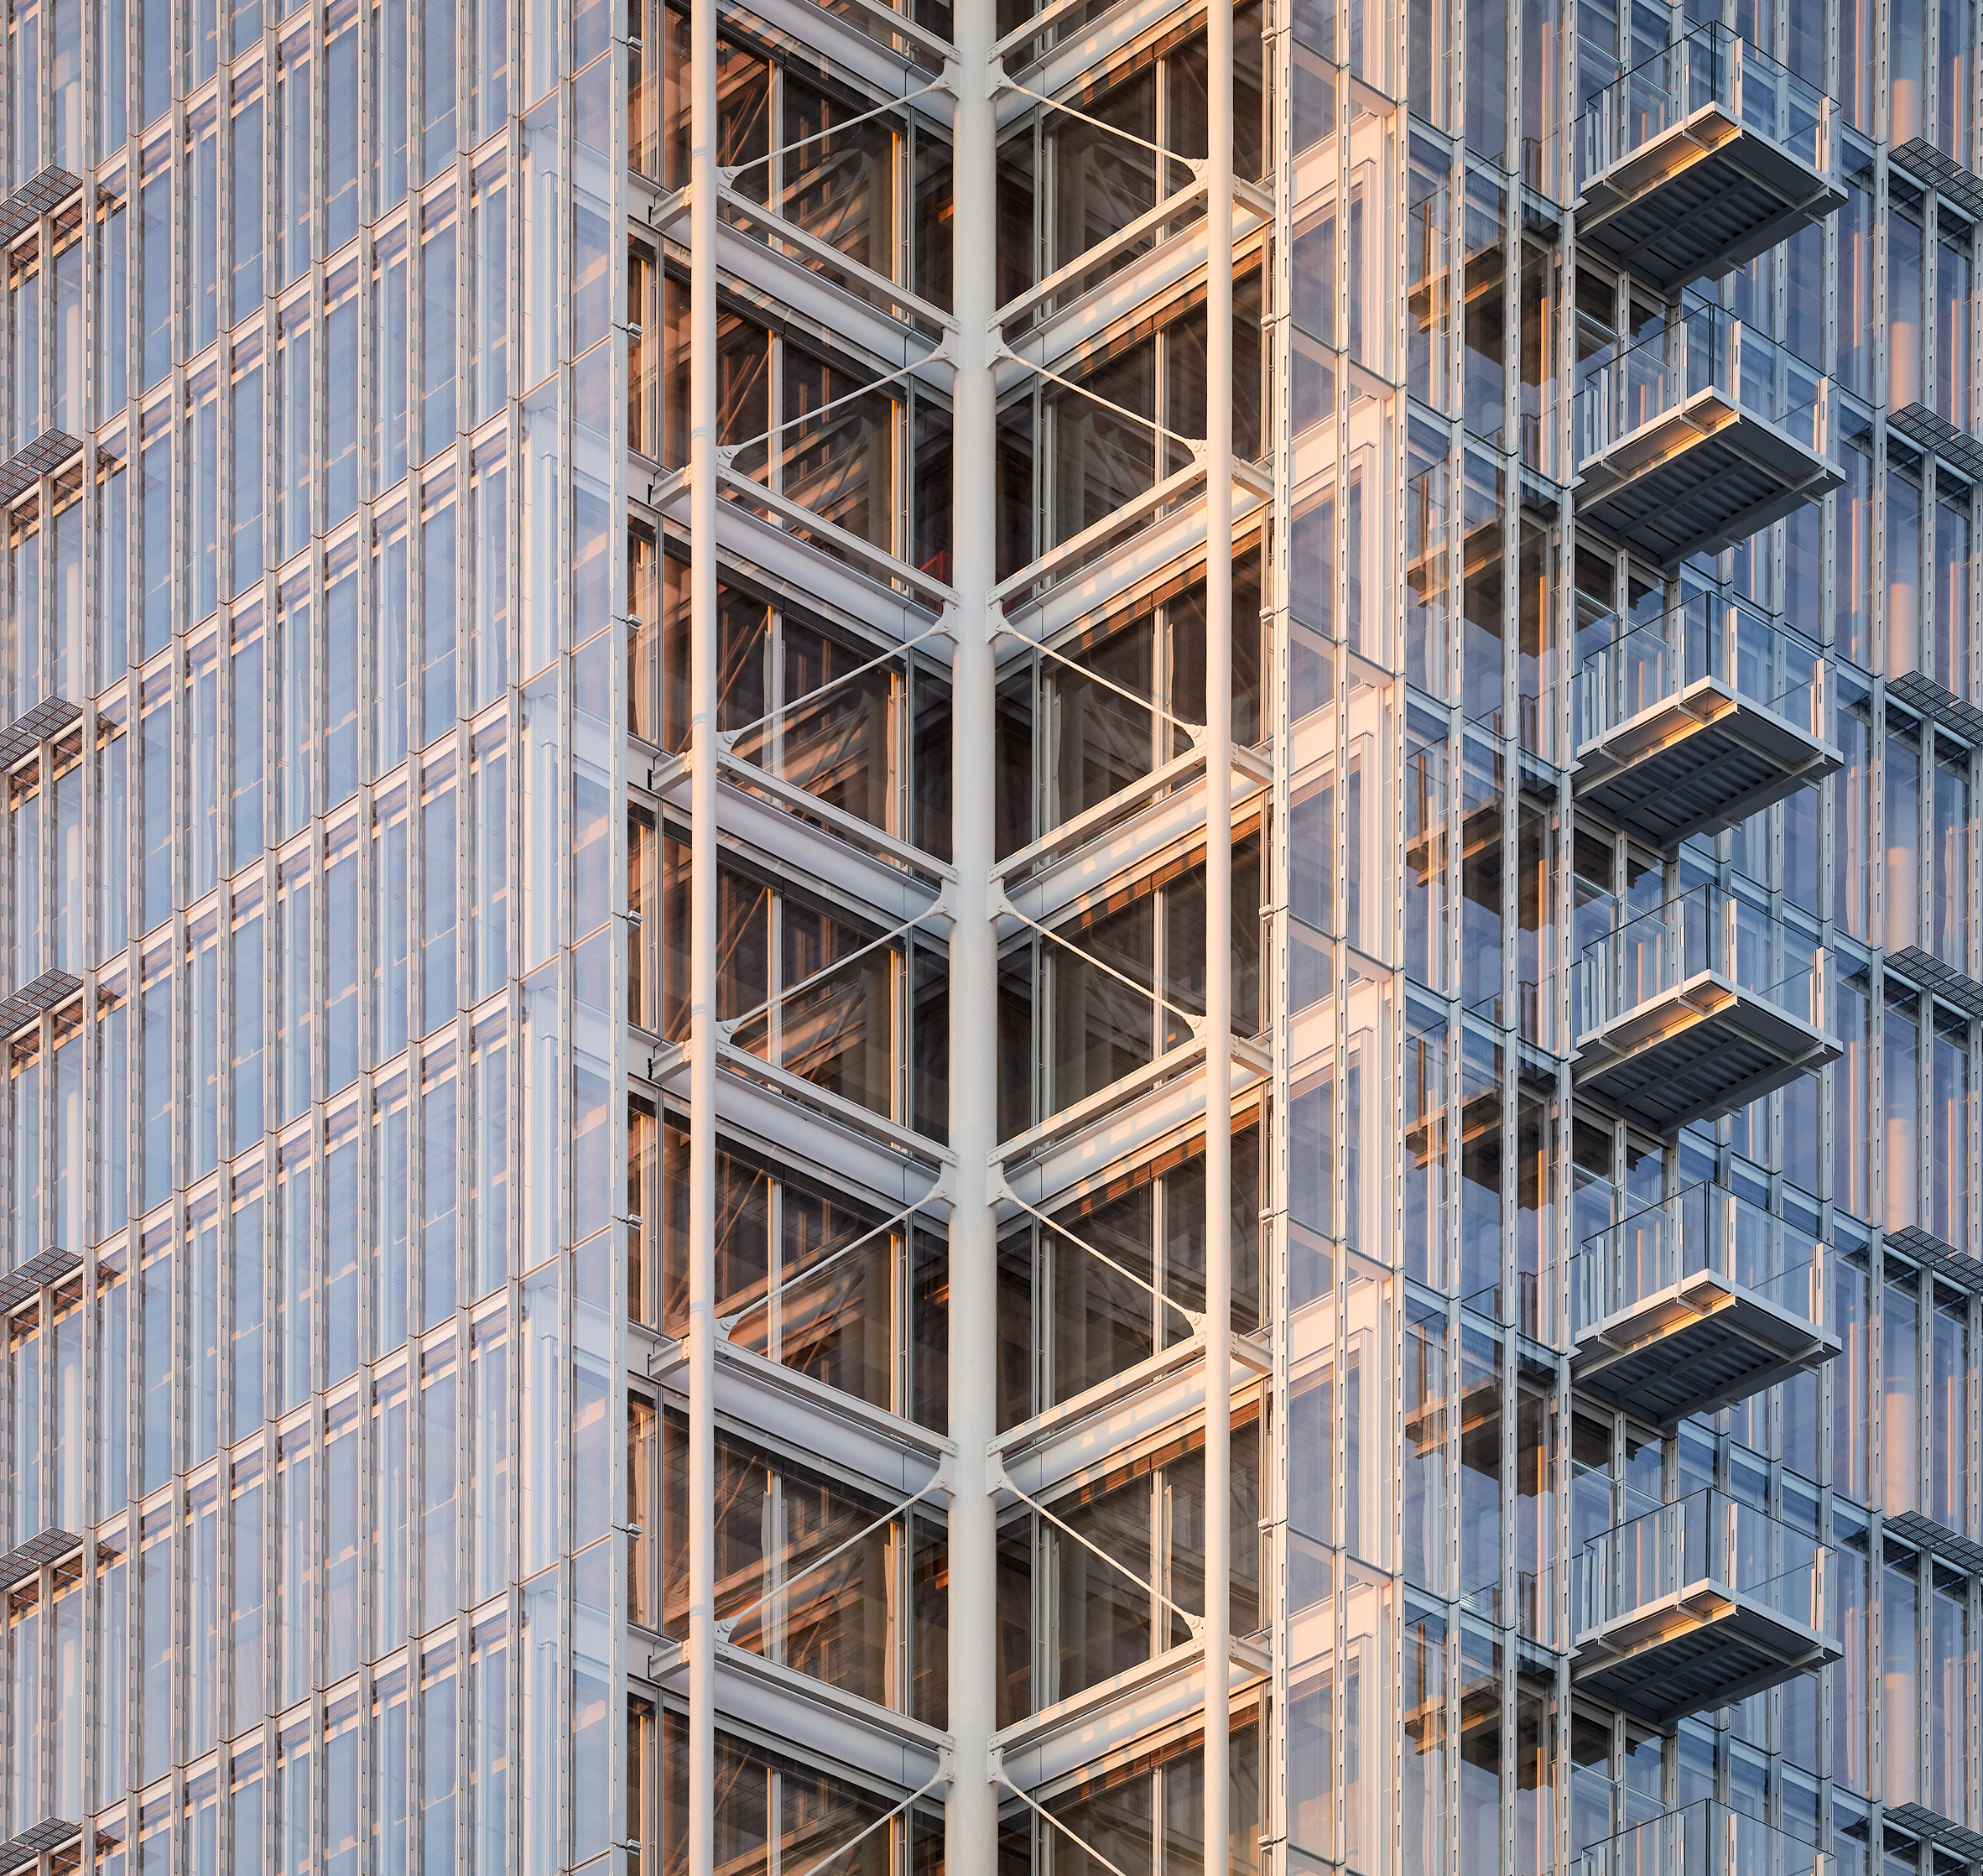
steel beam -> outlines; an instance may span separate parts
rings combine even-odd
[[[1205,1196],[1206,1345],[1205,1651],[1210,1670],[1205,1679],[1204,1736],[1204,1867],[1206,1876],[1229,1876],[1231,1658],[1231,1352],[1232,1164],[1231,1117],[1232,1005],[1232,681],[1233,108],[1234,21],[1231,0],[1212,0],[1208,8],[1206,508],[1206,761],[1205,1012],[1207,1029]]]
[[[690,21],[690,457],[691,814],[689,1208],[689,1876],[712,1876],[715,1863],[715,1319],[716,984],[717,984],[717,111],[716,0],[692,0]]]
[[[992,94],[997,34],[994,0],[960,0],[955,13],[953,283],[957,352],[953,405],[952,585],[959,597],[953,670],[952,783],[955,923],[951,948],[950,1144],[956,1157],[950,1253],[949,1430],[958,1457],[949,1532],[949,1699],[954,1759],[946,1806],[945,1876],[996,1876],[999,1795],[992,1774],[992,1720],[997,1710],[996,1515],[986,1456],[996,1427],[997,1234],[988,1168],[997,1143],[997,940],[990,879],[995,859],[995,664],[991,595],[996,584],[996,396],[991,319],[997,308],[996,112]]]

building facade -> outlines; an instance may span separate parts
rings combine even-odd
[[[1978,9],[1972,0],[11,0],[0,110],[6,894],[0,1873],[762,1876],[1946,1876],[1983,1866],[1982,920],[1975,806],[1983,741]]]

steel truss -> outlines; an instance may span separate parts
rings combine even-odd
[[[1204,1422],[1207,1504],[1229,1503],[1234,1379],[1257,1387],[1263,1356],[1232,1334],[1232,1102],[1265,1069],[1252,1044],[1232,1036],[1232,822],[1264,789],[1258,758],[1235,750],[1231,714],[1234,524],[1262,513],[1261,477],[1232,456],[1232,316],[1236,204],[1255,241],[1266,214],[1232,175],[1232,13],[1210,9],[1208,155],[1179,159],[1189,183],[1119,233],[1004,305],[997,300],[996,218],[960,208],[995,199],[1002,105],[1073,113],[1059,60],[1007,70],[1002,61],[1067,18],[1079,0],[1058,0],[1001,40],[990,0],[959,5],[953,46],[867,0],[882,38],[861,39],[825,15],[826,51],[886,98],[861,117],[948,104],[953,141],[952,309],[946,314],[736,192],[743,174],[815,138],[736,165],[717,163],[716,0],[692,0],[690,183],[649,213],[657,227],[689,220],[690,358],[716,356],[718,278],[753,240],[728,225],[726,211],[752,218],[764,280],[824,265],[867,294],[860,328],[873,376],[843,403],[943,365],[951,378],[953,487],[950,577],[939,581],[741,475],[736,446],[718,444],[714,371],[690,373],[690,465],[648,491],[661,513],[685,519],[690,549],[690,749],[652,777],[657,793],[688,795],[691,869],[689,1040],[654,1067],[686,1096],[690,1126],[689,1331],[652,1360],[688,1401],[690,1495],[688,1639],[649,1665],[688,1699],[690,1876],[713,1872],[716,1713],[737,1710],[739,1675],[778,1684],[789,1673],[744,1656],[730,1641],[736,1623],[789,1584],[720,1623],[716,1618],[715,1424],[741,1388],[805,1389],[728,1341],[747,1311],[719,1320],[716,1306],[716,1141],[749,1102],[756,1133],[770,1138],[783,1110],[826,1165],[834,1128],[861,1132],[871,1191],[895,1160],[903,1181],[881,1232],[898,1229],[926,1208],[950,1210],[950,1420],[947,1438],[922,1434],[888,1519],[933,1497],[949,1498],[949,1726],[932,1773],[855,1843],[941,1789],[951,1876],[995,1876],[1002,1809],[1013,1806],[1071,1836],[1007,1764],[996,1727],[998,1508],[1019,1498],[1055,1524],[1064,1521],[1012,1482],[996,1421],[997,1264],[1001,1212],[1023,1213],[1115,1270],[1123,1268],[1041,1210],[1078,1165],[1094,1175],[1134,1144],[1094,1145],[1108,1117],[1150,1106],[1163,1128],[1205,1122],[1205,1305],[1197,1311],[1144,1285],[1190,1331],[1150,1375],[1096,1392],[1187,1390]],[[748,804],[794,856],[828,834],[864,851],[896,920],[877,945],[938,920],[950,925],[950,1103],[947,1146],[853,1113],[738,1052],[731,1038],[758,1012],[716,1018],[718,835]],[[1204,1014],[1182,1010],[1190,1044],[1018,1140],[1000,1142],[994,1076],[999,939],[1018,925],[1068,946],[1028,867],[1091,847],[1136,791],[1165,826],[1204,839],[1207,939]],[[1181,445],[1190,460],[1111,520],[1054,548],[1002,583],[996,570],[997,401],[1002,382],[1030,373],[1091,398],[1054,353],[1031,359],[1007,343],[1005,326],[1054,301],[1084,272],[1154,234],[1159,252],[1205,253],[1174,279],[1160,267],[1112,327],[1205,268],[1208,434],[1187,439],[1148,419],[1153,440]],[[1133,524],[1206,581],[1206,723],[1096,678],[1182,733],[1189,749],[1120,800],[1044,834],[1025,855],[997,857],[995,698],[1002,644],[1069,663],[1051,643],[1080,564],[1085,607],[1114,581],[1097,555]],[[830,811],[741,758],[742,745],[833,687],[920,645],[950,659],[953,857],[948,865]],[[824,591],[900,644],[736,730],[717,727],[718,556],[743,545],[749,558],[818,570]],[[1205,1750],[1205,1869],[1225,1872],[1233,1672],[1228,1519],[1207,1517],[1205,1611],[1194,1616],[1146,1583],[1192,1634],[1145,1677],[1174,1681],[1189,1654]],[[1142,2],[1116,10],[1147,36],[1187,11]],[[865,68],[893,33],[908,50],[894,80]],[[884,1418],[872,1414],[850,1451],[881,1454]],[[903,1720],[898,1732],[926,1752],[928,1730]],[[832,547],[836,561],[792,535],[797,528]],[[1152,571],[1141,542],[1130,581]]]

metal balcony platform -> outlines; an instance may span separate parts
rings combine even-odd
[[[1983,1262],[1919,1227],[1909,1227],[1897,1232],[1888,1232],[1884,1238],[1885,1248],[1932,1269],[1938,1276],[1974,1294],[1983,1294]]]
[[[1884,1812],[1884,1821],[1923,1839],[1970,1863],[1983,1858],[1983,1833],[1949,1819],[1924,1805],[1913,1803],[1888,1806]]]
[[[0,1845],[0,1876],[10,1876],[10,1873],[34,1866],[39,1856],[60,1851],[81,1839],[81,1824],[50,1817],[31,1826]]]
[[[56,1247],[43,1252],[0,1277],[0,1314],[8,1313],[44,1287],[64,1283],[81,1269],[83,1262],[81,1253]]]
[[[1576,208],[1578,238],[1632,276],[1669,295],[1693,282],[1738,268],[1802,228],[1821,221],[1845,204],[1845,192],[1837,184],[1770,138],[1746,127],[1726,103],[1713,100],[1642,143],[1585,184]]]
[[[14,455],[0,462],[0,502],[10,502],[42,477],[55,474],[79,456],[93,464],[96,447],[92,440],[80,440],[64,432],[50,430],[39,435]]]
[[[1718,676],[1698,680],[1580,746],[1572,779],[1577,801],[1595,810],[1636,839],[1669,850],[1693,835],[1718,833],[1841,769],[1840,752],[1785,717],[1743,696]]]
[[[51,1528],[39,1533],[0,1557],[0,1593],[8,1592],[47,1565],[56,1563],[81,1549],[86,1539],[78,1533]]]
[[[60,696],[44,698],[0,730],[0,769],[12,769],[44,742],[64,733],[81,717],[81,706]]]
[[[1777,425],[1744,407],[1729,390],[1710,384],[1674,403],[1583,462],[1574,493],[1579,519],[1599,527],[1632,552],[1668,568],[1696,552],[1715,552],[1819,499],[1844,481],[1839,469]]]
[[[1835,1335],[1711,1269],[1695,1270],[1678,1282],[1642,1297],[1587,1327],[1580,1336],[1571,1363],[1575,1387],[1664,1425],[1749,1397],[1766,1386],[1820,1366],[1840,1352],[1841,1342]]]
[[[80,177],[53,164],[44,166],[0,203],[0,244],[10,244],[44,215],[52,214],[84,186]]]
[[[0,1038],[9,1037],[32,1019],[59,1006],[82,988],[82,979],[70,973],[51,968],[0,1001]]]
[[[1840,1659],[1838,1641],[1757,1598],[1705,1578],[1631,1610],[1579,1636],[1570,1666],[1577,1690],[1653,1725],[1663,1725],[1683,1716],[1708,1712]]]
[[[1704,969],[1580,1036],[1572,1075],[1580,1096],[1595,1096],[1616,1109],[1622,1118],[1655,1132],[1669,1133],[1690,1122],[1725,1114],[1827,1064],[1843,1053],[1836,1041],[1783,1008],[1737,987],[1718,972]]]

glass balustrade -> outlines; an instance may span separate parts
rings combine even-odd
[[[1737,319],[1725,308],[1692,300],[1659,331],[1634,343],[1615,342],[1595,352],[1580,367],[1574,430],[1580,468],[1707,392],[1713,392],[1747,415],[1771,424],[1829,464],[1834,454],[1829,421],[1829,381],[1818,368]]]
[[[1585,1240],[1571,1258],[1571,1301],[1574,1333],[1580,1338],[1590,1328],[1699,1274],[1708,1273],[1781,1309],[1821,1334],[1831,1331],[1831,1282],[1825,1245],[1814,1234],[1771,1213],[1725,1186],[1704,1182],[1687,1188]]]
[[[1827,1545],[1720,1490],[1705,1489],[1642,1514],[1590,1540],[1580,1553],[1573,1597],[1574,1625],[1580,1639],[1651,1608],[1706,1589],[1737,1597],[1793,1625],[1826,1636],[1835,1632],[1835,1587]]]
[[[1586,1845],[1573,1868],[1573,1876],[1830,1876],[1828,1858],[1821,1850],[1731,1806],[1709,1799],[1652,1818],[1612,1837]]]
[[[1767,710],[1821,742],[1831,741],[1831,707],[1825,660],[1819,646],[1741,601],[1709,591],[1694,595],[1673,610],[1586,654],[1579,669],[1575,696],[1575,735],[1579,747],[1600,740],[1614,729],[1704,680],[1716,680],[1744,701]]]
[[[1765,138],[1822,175],[1831,170],[1831,101],[1819,89],[1798,78],[1728,25],[1714,22],[1698,28],[1591,93],[1579,122],[1577,154],[1579,188],[1705,109],[1715,106],[1747,132]]]
[[[1722,887],[1704,882],[1585,947],[1579,961],[1575,988],[1580,1039],[1705,975],[1718,977],[1735,990],[1829,1034],[1832,972],[1829,951],[1819,940]]]

